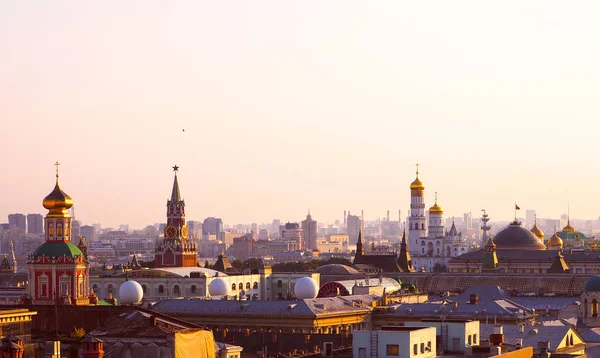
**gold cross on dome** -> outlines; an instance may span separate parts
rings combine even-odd
[[[58,175],[59,167],[60,163],[58,161],[54,164],[56,167],[56,176],[58,179],[59,173]]]
[[[419,173],[419,165],[417,162],[416,167],[416,172],[418,176]]]

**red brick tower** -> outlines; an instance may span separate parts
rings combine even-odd
[[[174,180],[171,197],[167,204],[167,222],[164,233],[164,239],[155,246],[155,267],[196,267],[198,256],[196,244],[192,242],[188,242],[188,229],[185,223],[185,203],[181,198],[177,174],[179,167],[174,166]]]

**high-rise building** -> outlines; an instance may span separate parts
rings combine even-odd
[[[291,223],[287,222],[283,227],[281,236],[283,240],[287,241],[291,241],[295,243],[298,249],[306,249],[303,245],[303,232],[298,223]]]
[[[42,234],[43,232],[43,216],[40,214],[28,214],[27,217],[27,221],[28,233],[33,234]]]
[[[306,218],[306,220],[302,221],[302,228],[304,245],[303,245],[306,249],[313,250],[317,248],[317,221],[313,220],[309,212]]]
[[[346,232],[349,236],[350,244],[353,245],[357,244],[358,240],[359,233],[363,231],[364,227],[364,222],[362,217],[348,214],[347,219],[347,227]]]
[[[94,226],[86,225],[80,227],[80,236],[84,237],[86,238],[88,243],[93,242],[97,240],[96,234],[96,230]]]
[[[463,216],[464,226],[466,230],[472,229],[473,227],[472,215],[470,211],[469,213],[464,213]]]
[[[155,249],[155,267],[197,267],[198,253],[196,244],[188,239],[189,231],[186,225],[185,218],[185,203],[181,197],[177,176],[179,167],[174,166],[174,179],[171,198],[167,203],[167,220],[166,227],[164,231],[164,239],[156,244]]]
[[[18,213],[14,213],[16,214],[9,214],[8,217],[9,226],[11,227],[15,227],[20,229],[24,232],[26,232],[26,217],[24,214]]]
[[[270,235],[271,239],[279,239],[281,238],[280,231],[281,221],[278,219],[274,219],[271,225]]]
[[[208,217],[203,221],[202,228],[202,232],[203,240],[208,240],[209,235],[215,235],[217,240],[224,240],[224,232],[222,218]]]
[[[81,222],[77,220],[72,220],[72,237],[77,238],[79,238],[81,235]]]

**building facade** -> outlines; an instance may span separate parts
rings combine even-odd
[[[316,220],[313,220],[309,212],[306,218],[306,220],[302,221],[302,229],[303,235],[304,247],[309,250],[313,250],[317,249],[317,239],[318,225]]]
[[[89,290],[89,263],[79,247],[71,243],[71,218],[67,210],[73,205],[73,200],[60,188],[58,180],[58,162],[57,164],[56,183],[54,189],[43,201],[43,207],[49,210],[44,220],[45,232],[45,243],[38,247],[33,254],[29,256],[27,261],[29,273],[29,294],[33,304],[54,304],[58,302],[77,305],[89,304],[88,294]]]

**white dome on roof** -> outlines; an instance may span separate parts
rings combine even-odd
[[[294,289],[295,296],[299,299],[309,299],[316,298],[318,293],[319,289],[318,285],[316,281],[310,277],[303,277],[296,281]]]
[[[228,284],[223,278],[214,278],[210,283],[208,287],[209,292],[210,296],[223,296],[228,294],[229,285]]]
[[[133,304],[138,303],[142,300],[143,296],[143,288],[138,282],[134,281],[127,281],[121,285],[119,289],[119,298],[122,304]]]

